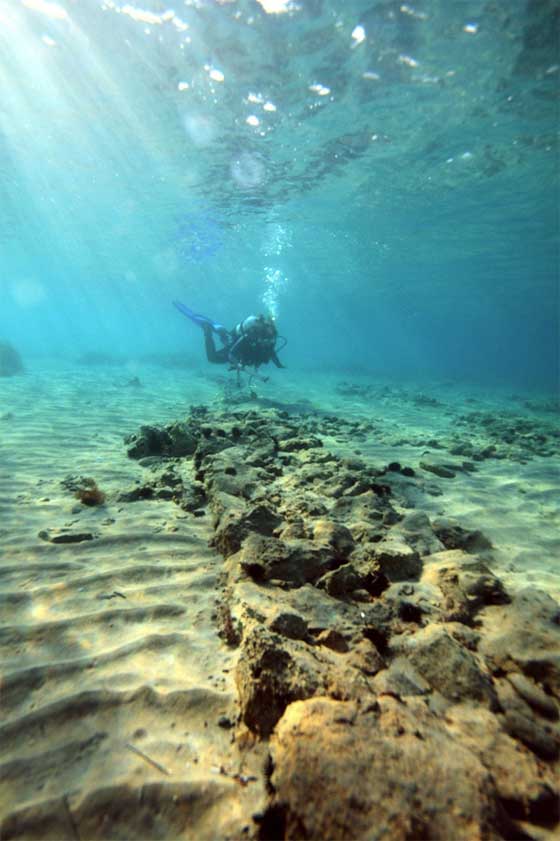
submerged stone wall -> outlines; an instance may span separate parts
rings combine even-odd
[[[145,427],[127,440],[128,452],[151,471],[149,481],[124,498],[170,498],[195,516],[212,516],[214,546],[224,557],[223,587],[218,604],[219,632],[227,644],[238,648],[236,676],[240,707],[236,735],[240,745],[268,743],[268,806],[254,818],[253,836],[263,838],[396,839],[551,838],[558,820],[558,701],[560,697],[560,616],[555,601],[533,588],[509,595],[491,569],[491,544],[480,531],[469,531],[447,518],[431,521],[421,509],[422,485],[412,469],[395,464],[374,468],[358,457],[341,458],[322,445],[325,435],[352,442],[373,432],[367,423],[349,422],[335,417],[293,416],[277,411],[213,412],[198,406],[185,421],[162,428]],[[185,474],[185,458],[193,468]]]

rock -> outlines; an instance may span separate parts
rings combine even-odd
[[[496,690],[501,712],[505,713],[512,711],[520,714],[528,718],[534,718],[535,715],[529,704],[517,693],[509,681],[504,678],[496,676],[494,679],[494,685]]]
[[[549,595],[536,589],[526,588],[514,594],[510,605],[485,608],[479,615],[484,627],[479,649],[493,671],[514,672],[520,670],[527,676],[545,687],[546,691],[560,699],[560,626],[558,622],[558,605]]]
[[[316,586],[321,589],[325,590],[329,595],[335,598],[343,598],[361,587],[362,580],[360,575],[356,571],[351,563],[347,563],[334,570],[327,573],[318,580]]]
[[[73,532],[66,529],[61,529],[51,528],[39,532],[38,537],[48,542],[55,544],[63,544],[76,543],[93,540],[95,536],[92,532]]]
[[[263,503],[259,503],[251,506],[245,515],[243,516],[242,523],[243,528],[249,533],[255,533],[267,536],[271,536],[282,523],[282,518],[269,506]]]
[[[308,449],[319,448],[323,446],[321,439],[314,437],[305,438],[301,437],[295,437],[278,441],[278,449],[285,452],[295,452]]]
[[[305,540],[284,541],[251,533],[245,541],[239,555],[239,562],[242,569],[256,581],[279,580],[287,582],[290,586],[298,587],[308,582],[316,580],[333,566],[334,560],[330,547],[317,547],[313,542]]]
[[[350,529],[352,523],[358,522],[362,522],[370,524],[375,523],[381,523],[385,512],[390,509],[390,504],[386,499],[378,496],[371,490],[356,497],[341,496],[337,499],[331,511],[332,516],[343,521]]]
[[[327,506],[317,498],[302,498],[300,497],[289,503],[288,507],[296,517],[321,517],[327,515]]]
[[[435,407],[443,405],[439,400],[431,396],[423,394],[417,394],[412,397],[412,402],[416,405],[420,406],[424,406]]]
[[[207,503],[207,499],[204,487],[201,483],[193,482],[188,485],[181,487],[181,494],[178,500],[178,503],[183,510],[194,513],[204,507]]]
[[[360,399],[366,400],[370,398],[375,394],[375,390],[373,386],[369,385],[358,384],[345,382],[341,382],[335,387],[335,391],[342,396],[349,397],[356,397]]]
[[[425,482],[423,488],[426,494],[435,497],[442,496],[443,494],[442,490],[436,483],[432,482]]]
[[[6,377],[15,375],[23,372],[24,368],[21,358],[17,350],[9,343],[0,341],[0,377]]]
[[[262,737],[268,737],[289,703],[295,700],[313,696],[322,686],[319,663],[315,661],[302,650],[299,657],[294,657],[282,644],[282,638],[261,626],[254,626],[242,641],[241,651],[236,670],[236,679],[242,719],[249,729]]]
[[[405,622],[413,622],[424,625],[430,617],[439,619],[441,595],[437,590],[428,584],[417,582],[413,584],[409,582],[403,584],[398,582],[389,586],[383,593],[383,601],[390,608],[392,616],[396,617]]]
[[[515,611],[526,616],[527,625],[509,624],[512,608],[500,583],[479,558],[465,552],[485,543],[454,521],[437,520],[437,534],[423,508],[438,479],[410,480],[399,463],[379,472],[357,459],[343,459],[316,445],[319,435],[346,437],[352,451],[356,428],[337,419],[266,411],[237,412],[231,406],[229,413],[192,413],[178,432],[169,426],[154,433],[163,457],[172,452],[173,441],[194,436],[193,475],[212,516],[213,542],[226,559],[215,617],[224,641],[239,647],[235,677],[239,695],[240,735],[269,740],[272,754],[269,805],[258,828],[260,838],[438,838],[469,839],[519,837],[526,831],[512,822],[542,816],[554,799],[552,760],[558,747],[553,727],[553,641],[548,623],[540,651],[531,636],[544,620],[554,624],[553,614],[542,600]],[[188,493],[190,465],[168,462],[152,489],[172,494],[180,505]],[[519,660],[526,637],[530,640],[529,663]],[[438,453],[437,462],[453,472],[466,468],[443,460]],[[520,675],[516,689],[508,679],[514,671]],[[370,435],[373,428],[359,424],[361,434]]]
[[[395,601],[396,614],[403,622],[421,624],[423,624],[424,614],[430,612],[421,605],[411,600],[402,597]]]
[[[330,628],[322,631],[316,636],[316,643],[339,653],[345,653],[349,650],[349,646],[344,636],[340,632],[335,629]]]
[[[390,534],[389,536],[372,547],[372,554],[379,566],[380,571],[392,582],[419,578],[422,571],[422,563],[419,553],[413,549],[401,538]]]
[[[378,596],[391,585],[386,575],[382,572],[380,563],[375,555],[376,543],[367,541],[367,535],[364,536],[362,545],[358,545],[352,553],[350,557],[350,562],[362,581],[361,586],[367,590],[372,596]]]
[[[182,480],[180,476],[176,472],[174,467],[170,467],[161,473],[157,480],[160,485],[172,488],[176,488],[182,486]]]
[[[419,510],[415,510],[406,514],[401,521],[401,528],[408,533],[414,534],[433,531],[428,516],[425,512]]]
[[[366,603],[371,602],[370,595],[366,589],[362,588],[358,588],[353,590],[351,594],[351,599],[355,602]]]
[[[269,469],[274,461],[277,454],[277,442],[272,440],[259,446],[246,457],[246,464],[250,466],[265,468]],[[282,471],[278,468],[278,475],[280,475]]]
[[[533,718],[528,717],[517,711],[510,709],[504,715],[504,727],[509,734],[523,743],[539,757],[545,760],[556,760],[560,754],[560,740],[557,733],[553,732],[551,728],[541,724]]]
[[[548,695],[533,681],[529,679],[522,674],[515,672],[507,675],[507,679],[519,695],[525,701],[537,712],[541,715],[552,720],[557,720],[559,716],[558,707],[554,699]]]
[[[144,484],[134,488],[129,491],[121,492],[116,499],[120,502],[133,502],[141,500],[151,499],[155,499],[155,489],[153,485],[149,484]]]
[[[429,555],[441,551],[444,547],[442,543],[435,534],[427,514],[421,511],[416,510],[406,514],[400,522],[399,529],[405,542],[421,555]]]
[[[385,668],[385,663],[382,657],[373,643],[370,639],[364,638],[352,644],[347,659],[348,664],[358,669],[366,675],[371,676],[376,675],[380,670]]]
[[[171,440],[166,430],[155,427],[145,425],[140,427],[139,431],[125,438],[125,444],[128,444],[127,454],[129,458],[138,459],[153,455],[161,456],[165,454],[171,444]]]
[[[388,669],[379,672],[372,682],[372,687],[377,694],[390,694],[400,698],[412,695],[427,695],[432,691],[428,682],[419,674],[405,657],[398,657],[393,660]]]
[[[419,461],[419,466],[424,470],[434,474],[442,478],[455,478],[456,472],[448,466],[444,464],[425,460],[426,459]]]
[[[501,809],[514,821],[527,821],[546,826],[553,827],[559,820],[557,781],[554,767],[548,767],[529,750],[521,748],[518,742],[504,731],[498,717],[486,710],[468,705],[460,705],[448,710],[446,716],[451,731],[462,744],[473,752],[490,772],[495,783]],[[520,837],[519,829],[512,825],[509,832],[501,832],[500,837],[512,838]]]
[[[262,837],[352,839],[388,838],[398,841],[414,838],[439,838],[460,841],[496,836],[491,828],[496,814],[494,803],[495,789],[491,776],[476,757],[448,734],[440,723],[419,707],[410,710],[391,697],[383,697],[366,712],[360,712],[354,704],[319,697],[290,704],[276,728],[271,744],[273,771],[271,782],[274,793],[270,809],[277,809],[275,831],[265,831]]]
[[[128,445],[127,454],[130,458],[141,459],[152,456],[177,457],[190,456],[194,454],[198,441],[196,433],[189,423],[183,422],[176,422],[162,428],[147,425],[141,426],[138,432],[126,437],[124,443]]]
[[[82,475],[74,474],[68,474],[60,483],[62,487],[71,492],[74,493],[83,488],[94,488],[96,484],[95,480],[90,477],[86,477]]]
[[[451,635],[460,645],[476,653],[480,639],[480,634],[472,628],[465,625],[459,622],[446,621],[446,627]]]
[[[455,520],[439,518],[433,521],[433,529],[436,536],[446,548],[450,550],[457,549],[462,549],[467,552],[474,553],[492,549],[492,543],[483,533],[477,530],[472,531],[462,528]]]
[[[510,599],[501,582],[490,571],[482,561],[460,550],[449,550],[431,556],[426,571],[426,578],[434,580],[444,596],[442,607],[444,620],[448,622],[462,622],[468,625],[472,624],[479,610],[489,604],[508,604]]]
[[[307,538],[311,535],[308,534],[303,518],[297,517],[295,519],[284,524],[275,534],[279,539],[288,541],[295,539],[302,539]]]
[[[205,487],[209,495],[216,493],[223,493],[250,500],[255,496],[262,481],[262,472],[253,467],[248,466],[245,462],[246,451],[240,447],[229,447],[228,449],[213,454],[211,459],[205,457],[203,475]]]
[[[260,535],[271,536],[282,521],[266,504],[256,504],[249,508],[236,498],[228,494],[211,492],[213,512],[217,515],[214,537],[212,543],[225,557],[229,557],[240,549],[245,539],[251,535]]]
[[[399,643],[396,653],[405,655],[419,674],[435,689],[450,701],[475,700],[494,707],[496,699],[489,677],[483,673],[474,655],[463,647],[441,626],[432,625],[421,630]]]
[[[343,496],[357,496],[365,493],[372,487],[371,482],[366,479],[356,479],[352,484],[342,491]]]
[[[314,523],[313,534],[313,539],[321,543],[327,544],[333,548],[338,557],[346,558],[354,550],[354,539],[349,529],[344,525],[325,519],[319,519]]]
[[[276,614],[272,617],[268,623],[270,630],[281,635],[291,639],[296,639],[305,640],[309,637],[307,623],[302,616],[279,609]]]
[[[560,755],[560,734],[558,727],[542,721],[536,714],[533,706],[529,703],[528,697],[534,702],[536,698],[543,701],[549,715],[558,714],[556,706],[550,706],[551,699],[544,695],[544,699],[540,698],[538,689],[521,675],[516,676],[521,679],[517,681],[522,690],[523,694],[517,691],[509,678],[496,681],[499,703],[504,715],[500,717],[505,730],[513,737],[519,740],[543,760],[556,760]]]
[[[384,511],[382,521],[384,526],[390,526],[394,525],[400,521],[401,516],[395,511],[391,509]]]
[[[143,467],[148,468],[153,468],[158,467],[161,463],[161,456],[146,456],[148,457],[138,458],[138,464]]]

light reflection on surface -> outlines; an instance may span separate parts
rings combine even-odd
[[[309,90],[316,94],[320,96],[327,96],[331,92],[329,87],[323,85],[318,83],[314,83],[316,84],[309,85]]]
[[[231,168],[231,174],[234,181],[244,190],[251,190],[259,186],[264,181],[266,174],[265,164],[257,157],[247,152],[242,152],[237,158],[232,161]]]
[[[68,13],[63,7],[56,3],[45,0],[21,0],[22,4],[26,7],[34,11],[41,13],[54,20],[61,20],[68,19]]]
[[[136,21],[154,25],[161,25],[165,20],[164,16],[155,14],[145,10],[143,10],[127,4],[119,9],[118,7],[114,7],[123,14],[127,15]]]
[[[121,4],[112,0],[82,0],[71,4],[46,0],[0,0],[0,82],[3,93],[0,127],[7,152],[1,162],[16,206],[18,194],[31,194],[38,213],[33,220],[65,252],[77,245],[85,227],[92,238],[91,261],[110,252],[105,243],[95,243],[94,229],[139,244],[145,239],[144,213],[155,238],[154,254],[165,250],[178,206],[196,204],[201,196],[218,210],[239,199],[238,213],[280,208],[308,190],[336,193],[335,176],[348,177],[353,203],[371,208],[404,195],[417,198],[438,188],[462,190],[551,151],[555,142],[546,113],[552,113],[554,77],[559,68],[550,51],[523,57],[523,23],[492,5],[471,20],[460,6],[424,0],[421,12],[411,4],[364,4],[359,9],[334,0],[324,0],[316,6],[269,0],[251,5],[238,2],[185,2],[176,8],[155,0]],[[162,231],[151,223],[155,201],[170,210]],[[100,225],[87,224],[68,236],[80,212]],[[448,161],[470,161],[468,166],[447,166]],[[139,211],[131,215],[128,209],[131,198]],[[505,91],[496,89],[497,72]],[[118,266],[122,276],[130,267]]]
[[[264,10],[266,12],[270,14],[279,14],[297,10],[298,5],[290,0],[257,0]]]
[[[364,27],[359,25],[354,28],[351,34],[351,36],[355,43],[351,46],[356,46],[364,42],[366,38],[366,33]]]

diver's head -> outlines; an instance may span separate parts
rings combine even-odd
[[[259,319],[257,316],[251,315],[246,318],[237,326],[236,330],[241,334],[247,335],[253,332],[258,325]]]
[[[235,327],[235,334],[240,335],[247,336],[255,340],[265,340],[274,339],[277,334],[276,326],[271,316],[260,314],[259,316],[251,315],[246,318]]]
[[[258,317],[257,322],[259,334],[263,340],[273,343],[276,339],[277,335],[277,329],[273,317],[270,315],[266,315],[260,314]]]

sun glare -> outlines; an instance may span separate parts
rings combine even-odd
[[[280,14],[296,10],[297,6],[290,0],[257,0],[267,14]]]
[[[21,0],[24,6],[32,10],[43,14],[52,19],[59,20],[66,20],[69,16],[65,9],[57,3],[49,2],[46,0]]]

